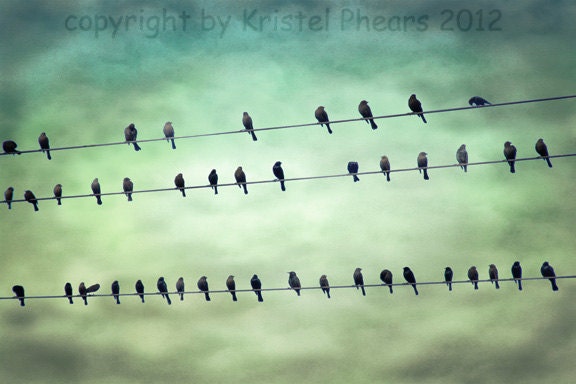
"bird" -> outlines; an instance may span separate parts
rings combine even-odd
[[[373,119],[371,119],[373,116],[372,112],[366,100],[362,100],[358,106],[358,110],[362,117],[366,119],[365,121],[370,124],[372,129],[374,130],[378,128],[377,124],[375,123]]]
[[[234,277],[233,275],[229,275],[226,281],[226,284],[227,288],[231,294],[232,295],[232,299],[233,301],[237,301],[236,292],[235,293],[236,288],[235,284]]]
[[[46,152],[48,160],[51,160],[49,140],[45,132],[42,132],[38,138],[38,142],[42,151],[42,152]]]
[[[86,292],[88,293],[92,293],[98,291],[100,288],[100,284],[93,284],[86,288]]]
[[[541,273],[543,277],[548,277],[550,282],[551,282],[552,290],[554,291],[558,291],[558,285],[557,287],[555,276],[556,278],[555,272],[552,266],[546,261],[542,264],[541,271]]]
[[[12,187],[8,187],[4,194],[5,196],[5,200],[8,206],[8,209],[11,209],[11,204],[12,204],[14,188]]]
[[[12,290],[15,294],[19,300],[21,306],[25,306],[24,298],[25,296],[24,287],[20,285],[14,285],[12,288]]]
[[[366,296],[366,292],[365,292],[363,276],[361,270],[363,269],[359,268],[356,268],[353,274],[353,277],[355,285],[357,289],[361,288],[363,296]]]
[[[319,283],[322,290],[322,292],[326,294],[328,299],[330,299],[330,288],[328,280],[326,275],[322,275],[319,280]]]
[[[182,173],[180,173],[175,177],[174,182],[175,186],[181,191],[183,197],[186,197],[185,190],[185,182]]]
[[[167,300],[168,305],[171,305],[171,301],[169,297],[166,283],[164,277],[160,277],[157,282],[157,287],[159,291],[161,294],[161,296]]]
[[[424,175],[424,180],[429,180],[429,177],[427,171],[427,167],[428,163],[427,154],[426,152],[420,152],[417,158],[417,162],[420,173],[423,171]]]
[[[297,295],[300,296],[300,290],[301,286],[300,281],[295,272],[293,271],[289,272],[287,273],[289,273],[289,277],[288,281],[290,288],[292,288],[295,292],[296,290]]]
[[[490,264],[489,267],[489,277],[491,281],[491,282],[495,284],[495,288],[497,289],[501,288],[499,287],[498,276],[498,272],[497,268],[494,264]]]
[[[243,111],[243,115],[242,122],[246,130],[251,134],[253,141],[257,141],[257,138],[253,130],[253,123],[252,119],[248,113]]]
[[[128,177],[125,177],[123,180],[123,189],[127,197],[128,201],[132,201],[133,183]]]
[[[208,286],[207,277],[206,276],[202,276],[198,281],[197,285],[200,291],[202,291],[205,293],[205,297],[206,301],[210,301],[209,290]]]
[[[463,169],[465,173],[467,171],[468,155],[465,144],[462,144],[459,148],[456,153],[456,158],[462,170]]]
[[[252,289],[253,289],[258,298],[258,302],[263,302],[263,299],[261,293],[261,281],[256,274],[254,274],[250,281]]]
[[[78,290],[83,300],[85,305],[88,305],[87,300],[87,290],[83,281],[79,284],[79,288]]]
[[[477,96],[474,96],[470,98],[468,102],[470,106],[480,106],[489,105],[492,104],[485,99],[481,97]]]
[[[448,286],[450,292],[451,290],[452,292],[452,288],[453,270],[450,268],[452,267],[446,267],[444,273],[446,285]]]
[[[393,280],[393,275],[391,271],[387,269],[383,269],[380,274],[380,278],[384,283],[386,285],[389,287],[390,294],[393,294],[393,286],[392,288]]]
[[[234,175],[236,182],[239,187],[244,189],[244,194],[248,194],[247,186],[246,181],[246,176],[241,166],[239,166],[236,170],[234,174]]]
[[[95,197],[96,197],[97,203],[98,205],[102,205],[102,202],[100,194],[101,194],[101,189],[100,184],[97,177],[92,181],[91,188]]]
[[[478,288],[478,272],[476,267],[474,266],[473,266],[469,268],[468,273],[468,277],[471,282],[474,286],[474,289],[477,290]]]
[[[62,189],[62,185],[60,184],[56,184],[53,190],[54,195],[57,201],[57,205],[61,205]]]
[[[424,123],[428,123],[427,122],[424,116],[423,111],[421,104],[421,102],[417,99],[415,94],[412,94],[409,99],[408,103],[409,107],[412,111],[412,112],[417,113],[419,117],[423,120]]]
[[[543,158],[547,163],[550,168],[552,168],[552,164],[550,160],[548,151],[547,147],[542,138],[541,138],[539,139],[538,139],[535,145],[535,149],[538,154],[543,157]]]
[[[140,146],[136,143],[137,137],[137,129],[136,129],[134,124],[132,122],[130,125],[125,128],[124,132],[125,136],[125,140],[128,144],[132,143],[136,152],[141,150]]]
[[[515,261],[511,269],[511,272],[515,282],[516,282],[520,291],[522,290],[522,280],[521,282],[522,276],[522,268],[519,261]]]
[[[324,106],[319,106],[315,111],[315,116],[322,127],[324,123],[325,123],[329,134],[333,133],[328,122],[329,122],[329,119],[326,111]]]
[[[218,194],[217,184],[218,182],[218,176],[215,169],[212,169],[212,170],[209,175],[208,178],[211,188],[214,190],[214,194]]]
[[[275,176],[280,182],[281,190],[283,191],[287,190],[285,189],[284,178],[284,172],[282,167],[281,166],[282,163],[278,160],[274,165],[272,169]]]
[[[135,285],[136,292],[138,293],[140,298],[143,304],[145,302],[144,293],[144,286],[141,280],[137,280],[136,284]]]
[[[507,160],[510,167],[510,171],[511,173],[515,173],[515,169],[514,165],[517,151],[515,146],[510,143],[512,142],[508,141],[507,140],[504,144],[504,148],[503,152],[506,159]]]
[[[64,287],[65,294],[68,299],[70,304],[73,304],[73,299],[72,297],[73,293],[73,289],[71,283],[67,282]]]
[[[176,285],[176,289],[177,291],[180,295],[180,300],[182,301],[184,300],[184,296],[185,286],[183,277],[180,277],[177,281]]]
[[[414,274],[409,267],[404,267],[403,270],[403,275],[406,281],[411,284],[414,290],[416,296],[417,294],[418,296],[418,291],[416,285],[416,280]]]
[[[119,282],[116,279],[112,284],[111,286],[111,290],[114,298],[116,300],[116,304],[120,304],[119,294],[120,290]]]
[[[171,140],[172,149],[176,149],[174,138],[175,133],[171,122],[166,122],[163,128],[163,132],[165,136],[167,141]]]
[[[24,197],[26,201],[34,205],[34,211],[38,211],[38,202],[35,196],[32,191],[28,190],[26,190],[24,194]]]
[[[390,164],[389,160],[387,156],[383,155],[381,158],[380,163],[380,167],[384,175],[386,175],[387,180],[389,183],[390,179]]]
[[[16,151],[17,145],[14,141],[10,140],[7,140],[3,142],[3,149],[5,153],[10,154],[16,154],[20,155],[22,153],[21,152],[17,150]]]
[[[359,167],[357,162],[351,161],[349,163],[348,161],[347,169],[350,174],[352,174],[354,183],[355,182],[360,181],[356,174],[357,174]]]

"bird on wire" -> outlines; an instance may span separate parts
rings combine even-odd
[[[485,99],[479,96],[474,96],[470,98],[468,102],[470,106],[479,106],[490,105],[492,104]]]
[[[384,283],[386,285],[389,287],[390,294],[393,294],[393,285],[392,287],[393,281],[393,275],[391,271],[387,269],[383,269],[380,274],[380,278]]]
[[[549,262],[545,261],[542,266],[541,269],[541,273],[543,277],[548,277],[553,291],[558,291],[558,285],[557,287],[555,276],[556,278],[555,272],[553,268],[549,263]]]
[[[185,182],[182,173],[180,173],[175,177],[174,182],[175,186],[181,191],[183,197],[186,197],[185,188]]]
[[[204,292],[206,301],[210,301],[211,300],[209,294],[209,289],[208,285],[207,278],[206,276],[202,276],[198,281],[197,285],[200,291]]]
[[[367,100],[362,100],[358,106],[358,110],[362,117],[366,119],[366,123],[370,124],[372,129],[374,130],[378,128],[377,124],[375,123],[374,119],[372,119],[373,115],[371,109],[368,104]]]
[[[170,304],[171,306],[171,301],[169,296],[168,294],[167,285],[165,281],[164,277],[160,277],[157,282],[157,286],[158,290],[161,294],[162,298],[165,298],[169,306]]]
[[[73,304],[73,300],[72,296],[73,294],[73,290],[72,286],[70,282],[67,282],[64,287],[65,294],[68,299],[70,304]]]
[[[243,188],[244,192],[244,194],[248,194],[247,186],[246,181],[246,176],[241,166],[239,166],[236,170],[234,174],[235,179],[237,184],[239,188]]]
[[[491,281],[491,283],[495,284],[495,288],[497,289],[501,288],[499,287],[498,276],[498,270],[495,264],[490,264],[489,267],[489,277]]]
[[[101,187],[98,178],[95,178],[92,183],[91,186],[92,191],[94,196],[96,197],[97,203],[98,205],[102,205],[101,194]]]
[[[184,299],[185,284],[184,281],[183,277],[180,277],[177,281],[176,285],[176,289],[178,293],[180,296],[180,300],[183,301]]]
[[[19,301],[21,306],[25,306],[24,297],[25,299],[25,294],[24,287],[20,285],[14,285],[12,288],[12,290],[15,294]]]
[[[359,167],[358,163],[354,161],[350,161],[349,163],[348,161],[347,169],[349,173],[353,176],[353,181],[356,182],[360,181],[360,180],[357,175]]]
[[[322,290],[322,292],[326,294],[328,299],[330,299],[330,286],[326,275],[322,275],[319,280],[319,283]]]
[[[114,298],[116,302],[116,304],[120,304],[119,294],[120,290],[119,282],[116,280],[112,283],[111,288],[111,290]]]
[[[550,168],[552,168],[552,164],[550,160],[548,151],[547,146],[544,142],[542,138],[538,139],[535,145],[535,149],[538,154],[545,160]]]
[[[212,169],[212,170],[209,175],[208,178],[211,188],[214,190],[214,194],[218,194],[217,183],[218,185],[218,176],[215,169]]]
[[[55,197],[57,201],[57,205],[61,205],[62,191],[62,185],[60,184],[56,184],[54,187],[53,192]]]
[[[250,281],[252,289],[253,289],[258,299],[258,302],[263,302],[263,298],[261,292],[261,288],[262,286],[261,281],[258,276],[254,274]]]
[[[427,154],[426,152],[420,152],[417,158],[417,163],[419,170],[421,174],[423,170],[423,174],[424,180],[429,180],[429,178],[427,170],[428,163]]]
[[[324,106],[319,106],[315,111],[315,116],[318,121],[322,127],[325,123],[327,128],[329,134],[333,133],[328,122],[329,122],[329,119],[326,111]]]
[[[362,268],[356,268],[353,274],[353,277],[354,283],[357,289],[361,288],[363,296],[366,296],[366,292],[365,292],[363,276],[362,272]]]
[[[24,194],[24,199],[31,204],[33,204],[34,208],[34,211],[38,211],[38,202],[33,192],[29,190],[26,190]]]
[[[166,122],[163,128],[163,132],[165,136],[167,141],[171,141],[171,143],[172,149],[176,149],[175,142],[174,138],[175,134],[173,126],[171,122]]]
[[[518,288],[521,292],[522,288],[522,280],[521,282],[522,276],[522,268],[519,261],[514,261],[513,265],[511,268],[511,272],[515,282],[518,286]]]
[[[515,146],[510,143],[512,142],[508,141],[507,140],[504,144],[504,148],[503,152],[506,160],[507,160],[510,167],[510,171],[511,173],[515,173],[515,160],[517,151]]]
[[[275,176],[280,183],[281,189],[283,191],[285,191],[284,176],[284,172],[280,161],[277,161],[274,165],[272,169]]]
[[[384,155],[382,157],[381,155],[380,166],[380,167],[383,173],[386,177],[388,182],[390,181],[390,162],[388,157]]]
[[[51,160],[49,140],[45,132],[42,132],[38,138],[38,142],[43,153],[46,152],[47,158],[49,160]]]
[[[450,292],[451,291],[452,291],[453,269],[452,271],[451,267],[446,267],[445,270],[444,275],[446,284],[448,287]]]
[[[132,143],[135,150],[135,151],[139,151],[141,150],[140,146],[136,143],[137,137],[137,129],[136,129],[134,124],[132,123],[124,129],[125,139],[125,140],[128,144]]]
[[[226,281],[226,285],[229,292],[230,292],[233,301],[237,301],[237,298],[235,290],[236,290],[236,287],[233,275],[229,275]]]
[[[468,273],[468,277],[469,279],[473,285],[475,290],[478,290],[478,279],[479,277],[477,269],[475,266],[473,266],[469,268]]]
[[[247,112],[243,112],[243,115],[242,122],[246,130],[251,134],[253,141],[257,141],[257,138],[254,131],[252,118],[251,117]]]
[[[462,144],[457,151],[456,156],[457,161],[461,168],[462,169],[466,172],[467,172],[468,155],[465,144]]]
[[[144,286],[141,280],[139,278],[135,284],[135,289],[141,299],[141,303],[145,303],[144,292]]]
[[[405,279],[408,283],[412,285],[415,295],[419,295],[416,285],[416,281],[414,273],[413,273],[409,267],[404,267],[403,271],[403,275]]]
[[[300,281],[298,277],[294,271],[290,271],[292,272],[288,272],[289,276],[288,282],[291,289],[292,289],[296,292],[298,296],[300,296],[300,292],[301,286]]]
[[[425,119],[422,106],[420,101],[417,99],[415,94],[412,94],[409,99],[408,104],[410,109],[420,117],[424,123],[427,123],[426,119]]]

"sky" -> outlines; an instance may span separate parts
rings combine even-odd
[[[315,123],[314,110],[322,104],[332,121],[359,118],[358,103],[367,99],[375,116],[408,113],[408,97],[415,92],[425,111],[466,106],[470,96],[479,95],[494,103],[573,95],[576,63],[573,42],[576,8],[571,1],[478,1],[471,4],[449,1],[292,1],[122,1],[86,2],[0,1],[0,140],[15,140],[20,150],[38,150],[37,136],[45,131],[53,148],[124,141],[123,128],[134,122],[141,140],[161,138],[165,121],[172,121],[177,136],[242,130],[242,112],[250,112],[256,128]],[[283,193],[277,183],[251,184],[246,196],[235,186],[221,186],[217,196],[208,188],[188,189],[186,199],[177,191],[135,193],[131,203],[122,194],[103,196],[101,207],[93,197],[40,201],[38,213],[27,203],[0,204],[0,297],[11,297],[13,284],[23,284],[27,295],[63,295],[63,284],[101,283],[100,293],[109,294],[111,282],[118,279],[122,293],[133,293],[135,280],[142,279],[147,292],[155,292],[157,277],[164,276],[171,292],[180,276],[192,292],[200,276],[207,276],[211,290],[224,290],[227,275],[235,275],[237,289],[249,289],[251,275],[258,274],[264,288],[288,288],[288,271],[296,271],[304,287],[317,287],[320,275],[326,274],[332,286],[352,285],[354,268],[362,267],[365,284],[380,284],[380,270],[391,269],[395,283],[403,283],[402,268],[409,265],[419,282],[442,281],[445,266],[452,266],[455,280],[466,280],[468,267],[477,265],[481,279],[488,279],[488,265],[494,263],[506,279],[515,260],[521,261],[525,277],[540,277],[540,265],[548,260],[558,275],[575,275],[573,223],[576,212],[573,157],[552,158],[553,169],[542,160],[517,162],[514,175],[505,163],[429,170],[428,182],[417,171],[393,172],[389,183],[379,174],[360,175],[360,183],[346,177],[287,182]],[[141,383],[178,380],[183,382],[322,383],[567,383],[573,381],[576,344],[573,279],[560,279],[555,293],[546,280],[526,281],[521,293],[512,282],[501,282],[499,291],[487,282],[474,291],[471,284],[456,284],[450,293],[444,285],[421,285],[417,297],[409,286],[367,288],[365,297],[355,289],[332,289],[330,301],[317,290],[263,292],[263,304],[250,292],[240,292],[235,303],[228,293],[213,293],[211,303],[194,293],[169,305],[158,296],[122,297],[120,306],[110,297],[95,297],[69,305],[66,299],[28,299],[22,309],[15,300],[0,300],[0,381],[16,383]],[[243,133],[176,140],[176,151],[165,141],[143,142],[139,153],[126,144],[52,152],[50,161],[40,152],[0,157],[0,190],[13,186],[16,200],[29,188],[40,198],[51,198],[54,185],[61,182],[65,196],[90,194],[92,179],[99,178],[103,193],[122,192],[122,179],[129,176],[136,190],[172,188],[175,175],[183,173],[187,186],[206,186],[210,170],[217,169],[220,183],[233,183],[236,167],[242,166],[249,181],[273,180],[272,165],[280,160],[287,178],[345,174],[348,161],[357,161],[361,172],[378,171],[380,156],[388,155],[393,169],[414,168],[419,151],[428,153],[429,166],[456,164],[455,152],[464,143],[471,162],[502,160],[505,140],[517,146],[519,158],[537,156],[533,145],[543,137],[551,155],[576,152],[574,99],[546,102],[429,114],[425,125],[416,115],[377,120],[377,131],[361,120],[332,125],[332,135],[319,125],[257,132],[258,142]]]

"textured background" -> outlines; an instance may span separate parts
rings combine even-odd
[[[161,138],[163,122],[171,120],[178,135],[241,129],[242,111],[249,111],[257,127],[313,122],[316,107],[323,104],[332,120],[358,117],[357,103],[366,98],[376,115],[408,112],[407,97],[415,92],[426,110],[465,106],[469,97],[477,94],[498,102],[574,94],[576,58],[573,53],[575,6],[571,1],[449,2],[402,1],[269,2],[106,1],[94,2],[4,1],[0,3],[0,140],[14,139],[22,150],[37,148],[37,136],[44,130],[55,147],[123,140],[123,127],[134,121],[141,139]],[[287,270],[296,271],[304,285],[316,285],[321,274],[327,274],[332,285],[351,285],[353,269],[363,267],[366,284],[377,284],[382,268],[390,268],[399,283],[403,265],[411,266],[419,281],[441,281],[445,265],[453,266],[456,280],[465,279],[468,267],[475,264],[484,280],[490,263],[495,263],[506,278],[514,260],[521,260],[526,278],[539,276],[540,263],[548,259],[560,276],[574,274],[574,159],[555,159],[551,170],[541,161],[520,162],[513,176],[505,164],[471,167],[467,175],[455,168],[432,170],[427,183],[416,172],[394,173],[389,184],[379,175],[362,176],[358,184],[347,178],[288,183],[284,194],[276,184],[252,185],[246,197],[235,187],[222,188],[217,197],[208,189],[190,190],[185,200],[176,192],[137,194],[129,205],[124,196],[105,196],[101,207],[91,198],[39,202],[39,213],[23,202],[0,208],[0,295],[10,297],[12,284],[23,284],[28,295],[63,294],[64,282],[100,283],[107,294],[112,280],[119,279],[122,292],[132,292],[135,280],[142,279],[148,291],[154,290],[158,276],[165,275],[171,291],[180,275],[193,290],[200,275],[207,275],[211,289],[223,289],[226,276],[234,273],[239,290],[249,288],[249,278],[257,272],[265,287],[287,287]],[[386,289],[370,288],[364,298],[355,290],[334,290],[329,301],[319,291],[265,292],[263,305],[250,293],[239,294],[239,302],[217,293],[209,304],[196,294],[167,306],[159,297],[149,296],[145,305],[127,296],[118,307],[111,298],[93,298],[88,306],[59,300],[29,300],[24,309],[11,300],[0,301],[0,381],[18,383],[140,383],[165,381],[283,383],[305,382],[474,383],[567,383],[573,381],[576,344],[573,280],[561,280],[554,294],[546,281],[527,282],[521,293],[508,281],[497,291],[487,283],[474,292],[470,285],[457,285],[450,295],[444,286],[422,286],[417,298],[408,287],[398,287],[391,297]],[[319,127],[260,132],[256,143],[245,133],[179,141],[174,152],[166,142],[143,143],[141,153],[125,145],[55,152],[50,162],[41,153],[0,157],[0,190],[13,185],[17,199],[29,188],[39,197],[50,197],[55,183],[63,183],[65,195],[90,193],[90,182],[98,176],[104,192],[120,192],[123,178],[129,176],[137,189],[172,187],[175,174],[182,172],[188,185],[206,185],[209,170],[217,168],[221,182],[232,182],[235,168],[242,164],[249,180],[271,180],[274,161],[281,160],[287,177],[343,173],[349,160],[359,161],[361,171],[377,170],[381,154],[389,155],[393,168],[414,167],[419,151],[427,151],[430,165],[454,164],[457,147],[466,142],[471,162],[501,159],[504,140],[513,141],[520,157],[534,156],[534,142],[543,136],[552,154],[573,153],[576,147],[574,100],[428,115],[427,126],[416,117],[379,120],[376,132],[363,122],[333,124],[334,135]],[[340,20],[351,15],[428,17],[404,31],[378,31]],[[256,31],[242,19],[244,10],[257,16],[292,17],[292,31],[268,24]],[[112,26],[95,34],[96,15],[118,18],[135,15],[138,21],[113,33]],[[328,8],[328,31],[298,30],[296,15],[325,17]],[[161,24],[164,10],[167,16],[191,15],[185,31],[176,17],[178,31],[155,29],[156,17]],[[461,32],[455,20],[462,9],[472,12],[475,27]],[[202,13],[230,20],[225,32],[201,22]],[[497,31],[487,31],[496,9],[502,14]],[[84,19],[85,32],[64,21]],[[450,13],[455,17],[441,28]]]

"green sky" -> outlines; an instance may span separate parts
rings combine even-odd
[[[134,122],[142,139],[160,138],[165,121],[172,121],[177,135],[240,130],[243,111],[250,112],[256,128],[314,122],[314,109],[323,104],[332,120],[357,118],[360,99],[368,100],[375,115],[409,112],[407,98],[415,92],[426,110],[466,106],[470,96],[481,95],[494,103],[575,94],[576,58],[573,53],[575,6],[571,1],[478,1],[470,3],[447,1],[339,1],[330,2],[208,1],[0,2],[0,140],[13,139],[22,150],[38,148],[37,135],[46,131],[53,147],[122,141],[124,127]],[[556,158],[550,170],[544,161],[518,162],[514,176],[505,164],[470,167],[467,174],[456,168],[431,170],[427,183],[415,172],[393,173],[390,184],[381,175],[364,175],[358,184],[347,178],[287,182],[285,194],[276,183],[250,185],[247,197],[235,187],[222,187],[217,197],[208,189],[189,190],[184,200],[178,192],[136,194],[130,204],[123,195],[105,196],[101,207],[91,198],[40,201],[37,213],[26,202],[0,207],[0,296],[11,296],[11,285],[24,284],[27,295],[62,294],[64,283],[100,283],[104,294],[117,279],[123,292],[133,292],[135,280],[142,279],[148,291],[155,291],[157,277],[165,276],[171,291],[180,275],[192,291],[199,277],[206,274],[211,289],[224,289],[227,275],[235,275],[238,289],[248,289],[251,275],[258,273],[265,288],[287,287],[287,271],[295,270],[304,286],[315,286],[323,273],[333,285],[350,285],[355,267],[362,267],[366,284],[378,284],[381,269],[391,269],[395,282],[403,282],[402,267],[410,266],[419,281],[440,281],[447,264],[455,270],[455,280],[465,280],[468,267],[477,265],[481,279],[487,278],[488,264],[497,264],[502,278],[509,278],[512,262],[520,260],[526,277],[538,277],[542,261],[549,260],[559,275],[574,275],[574,159]],[[209,304],[196,294],[170,305],[151,295],[143,306],[136,297],[123,297],[119,307],[109,298],[91,298],[89,306],[59,300],[29,300],[25,309],[10,300],[0,300],[0,381],[16,383],[150,383],[155,382],[350,383],[567,383],[573,381],[576,344],[573,280],[564,279],[553,293],[547,281],[528,281],[522,293],[510,282],[503,282],[499,291],[484,283],[477,292],[469,285],[456,285],[450,294],[443,285],[422,285],[416,298],[409,287],[367,289],[367,297],[352,289],[334,289],[329,301],[317,290],[265,292],[262,305],[250,291],[233,303],[228,294],[215,294]],[[0,191],[12,185],[19,200],[27,188],[40,197],[51,197],[54,184],[62,183],[65,195],[89,194],[91,181],[98,176],[103,192],[121,192],[123,177],[131,177],[136,190],[173,187],[174,176],[182,171],[187,185],[206,185],[209,171],[215,167],[222,183],[233,182],[234,169],[242,164],[249,181],[272,180],[272,164],[281,159],[287,178],[345,173],[348,161],[358,161],[361,171],[377,171],[380,155],[388,155],[393,169],[415,167],[418,152],[428,152],[429,165],[454,164],[457,147],[466,143],[471,162],[501,160],[504,141],[512,141],[521,157],[535,157],[534,144],[542,136],[552,154],[576,152],[574,101],[569,100],[428,115],[426,126],[415,116],[379,120],[377,131],[361,121],[332,125],[334,135],[317,126],[260,132],[256,143],[245,133],[176,141],[175,151],[165,142],[142,143],[140,153],[125,145],[53,152],[51,162],[39,153],[0,157]]]

